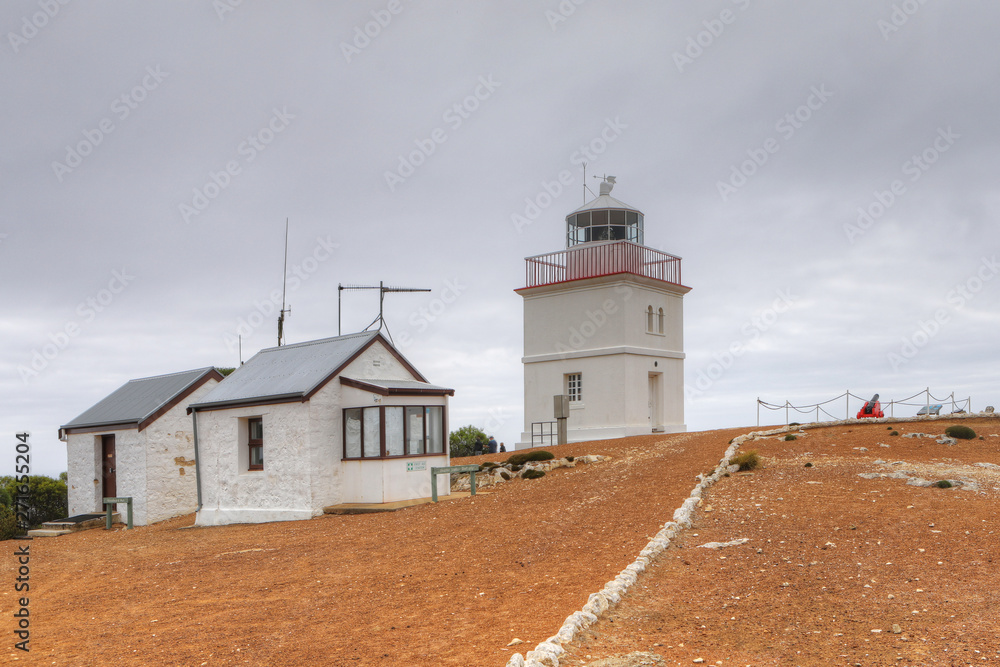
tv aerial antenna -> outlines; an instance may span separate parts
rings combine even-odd
[[[341,308],[342,292],[345,290],[379,290],[379,312],[377,316],[363,331],[369,331],[377,322],[379,331],[384,328],[390,340],[394,344],[392,337],[384,318],[384,298],[387,293],[414,292],[429,292],[433,290],[426,288],[411,288],[403,287],[385,286],[383,280],[377,285],[348,285],[338,284],[338,336],[341,335]]]
[[[287,268],[288,232],[289,225],[288,218],[286,218],[285,240],[284,253],[282,299],[282,304],[277,323],[277,339],[278,337],[277,346],[282,346],[284,339],[284,321],[286,313],[291,314],[291,309],[289,305],[286,309],[285,301],[286,293]]]

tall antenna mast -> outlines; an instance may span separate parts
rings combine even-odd
[[[341,295],[344,290],[374,290],[376,289],[380,291],[379,305],[379,315],[362,331],[367,331],[378,322],[378,331],[384,328],[391,342],[392,338],[384,318],[384,297],[386,293],[393,292],[429,292],[433,290],[426,288],[415,288],[395,287],[385,286],[383,281],[380,281],[379,285],[346,285],[338,284],[338,336],[341,335]]]
[[[583,161],[583,203],[586,204],[587,202],[587,194],[586,173],[587,163]]]
[[[283,281],[282,296],[282,305],[278,319],[278,325],[277,344],[279,347],[283,344],[284,336],[283,326],[286,312],[290,314],[291,310],[290,306],[286,309],[285,303],[287,272],[288,229],[290,225],[286,216],[285,244],[284,249],[284,260],[282,277]]]

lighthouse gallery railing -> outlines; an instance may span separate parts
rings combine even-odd
[[[608,242],[578,245],[565,250],[526,258],[526,287],[528,288],[574,280],[625,273],[629,273],[681,285],[681,258],[673,255],[628,241],[612,241]]]

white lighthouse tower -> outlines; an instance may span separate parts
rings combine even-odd
[[[598,197],[566,216],[566,250],[526,258],[526,286],[517,290],[524,302],[524,405],[525,427],[518,446],[523,448],[539,442],[539,433],[552,431],[554,395],[569,395],[568,442],[686,430],[683,407],[683,296],[691,289],[681,284],[681,258],[644,246],[644,213],[610,195],[616,178],[606,176]]]

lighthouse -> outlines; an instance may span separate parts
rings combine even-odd
[[[681,281],[681,258],[644,245],[644,213],[610,195],[616,178],[608,175],[600,185],[599,195],[565,217],[566,249],[526,258],[525,286],[515,291],[523,298],[524,334],[524,429],[517,447],[536,445],[550,440],[539,435],[554,432],[554,395],[568,396],[568,442],[575,442],[645,434],[685,432],[683,401],[683,296],[690,291]]]

